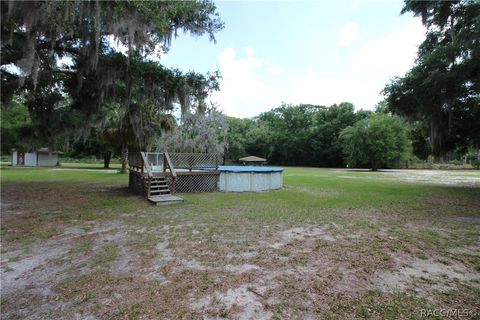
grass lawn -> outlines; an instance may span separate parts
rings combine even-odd
[[[144,318],[337,319],[363,318],[368,319],[421,319],[424,312],[442,308],[468,310],[468,318],[480,319],[480,171],[442,171],[363,172],[309,168],[287,168],[284,174],[284,190],[256,193],[208,193],[183,195],[186,203],[154,207],[144,199],[127,192],[128,176],[100,169],[98,165],[84,165],[75,163],[58,168],[14,169],[5,167],[1,170],[2,204],[1,246],[2,319],[85,318]]]

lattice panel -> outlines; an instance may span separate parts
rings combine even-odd
[[[170,153],[169,155],[173,165],[175,169],[186,169],[207,168],[216,167],[222,163],[222,158],[220,154],[210,153]]]
[[[129,172],[129,187],[134,193],[143,195],[145,196],[147,191],[146,189],[145,180],[145,176],[139,172],[138,172],[131,170]]]
[[[174,181],[173,177],[169,174],[162,175],[165,177],[165,178],[169,187],[169,189],[170,189],[172,193],[176,192],[174,188]]]
[[[178,175],[175,186],[175,192],[178,193],[204,192],[213,192],[218,191],[219,174],[210,173],[206,174],[182,175]]]
[[[128,162],[129,166],[139,168],[143,167],[142,166],[142,158],[140,152],[133,152],[128,154]]]

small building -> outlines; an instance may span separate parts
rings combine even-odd
[[[41,148],[31,152],[24,152],[14,149],[12,151],[12,166],[28,166],[32,167],[41,166],[56,166],[59,164],[59,160],[58,156],[62,152],[53,152],[46,148]]]
[[[244,165],[263,165],[267,163],[267,160],[264,158],[262,158],[254,156],[249,156],[241,158],[238,160]]]

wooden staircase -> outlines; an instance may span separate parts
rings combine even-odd
[[[145,177],[145,183],[147,187],[147,197],[149,201],[157,205],[160,204],[166,204],[176,202],[183,202],[183,199],[180,197],[172,194],[167,181],[165,177],[159,176],[154,176],[152,177]]]
[[[149,197],[152,196],[156,196],[160,195],[171,194],[171,190],[169,188],[167,181],[165,177],[151,177],[150,180]],[[146,180],[147,184],[149,179],[147,176]]]

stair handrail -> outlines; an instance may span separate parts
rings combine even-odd
[[[151,178],[153,177],[153,175],[147,158],[144,152],[140,152],[142,157],[142,166],[144,166],[146,168],[148,177]]]
[[[167,165],[168,163],[169,170],[175,180],[177,177],[176,173],[171,160],[169,155],[168,152],[165,152],[165,158],[167,161]]]

